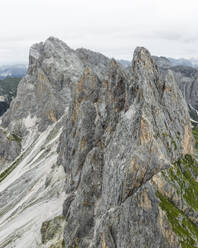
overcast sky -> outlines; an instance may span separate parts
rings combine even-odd
[[[137,46],[144,46],[149,49],[152,54],[178,58],[185,57],[185,58],[198,57],[198,0],[92,0],[0,0],[0,64],[14,63],[19,62],[28,62],[28,56],[29,48],[33,43],[46,40],[50,36],[54,36],[59,38],[66,42],[71,48],[83,47],[91,49],[102,53],[110,57],[127,59],[131,60],[134,48]]]

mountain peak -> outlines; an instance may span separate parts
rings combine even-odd
[[[197,215],[197,179],[198,175],[196,162],[193,158],[191,125],[187,106],[172,74],[163,78],[148,50],[142,47],[135,48],[131,71],[126,73],[123,67],[113,59],[111,60],[104,56],[86,49],[73,50],[57,38],[51,37],[44,42],[34,45],[30,52],[30,64],[27,74],[19,84],[17,95],[11,104],[10,108],[2,118],[3,127],[0,128],[0,161],[4,166],[0,175],[0,246],[8,248],[14,247],[80,247],[111,247],[180,247],[180,243],[188,247],[198,243],[196,219]],[[14,162],[10,164],[5,162],[9,155],[18,156]]]
[[[59,39],[55,37],[51,36],[44,42],[44,46],[46,44],[52,43],[50,44],[53,44],[54,48],[57,49],[63,48],[67,50],[72,50],[66,43]]]
[[[134,52],[133,61],[132,63],[132,67],[136,65],[137,64],[141,67],[146,67],[144,68],[149,70],[153,68],[156,68],[156,65],[150,53],[146,48],[142,47],[137,47]]]

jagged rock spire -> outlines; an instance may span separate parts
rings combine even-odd
[[[68,223],[65,228],[65,242],[70,246],[75,244],[81,247],[92,245],[96,247],[102,246],[133,247],[136,243],[141,244],[139,247],[150,244],[168,247],[168,240],[164,239],[159,228],[157,211],[158,207],[158,200],[154,193],[155,189],[151,181],[154,176],[167,168],[183,154],[192,151],[192,136],[187,139],[185,144],[186,134],[190,133],[190,125],[188,112],[182,96],[173,78],[169,77],[166,83],[162,78],[149,52],[144,48],[136,48],[134,55],[130,78],[114,60],[110,61],[104,81],[95,88],[98,97],[94,104],[86,107],[90,111],[85,112],[82,107],[78,106],[78,128],[73,124],[74,132],[69,131],[71,120],[67,121],[65,132],[61,139],[60,153],[62,157],[62,162],[68,174],[67,187],[67,193],[71,194],[73,201],[66,201],[64,210],[66,214]],[[90,138],[87,144],[89,148],[83,155],[80,166],[76,171],[75,164],[82,151],[72,147],[82,144],[82,133],[85,116],[94,118],[89,123],[89,130]],[[135,224],[137,216],[141,216],[142,222],[146,223],[147,232],[142,224],[140,228]],[[90,76],[85,72],[80,85],[85,85]],[[78,96],[83,95],[84,88],[77,86]],[[87,105],[91,101],[84,97]],[[97,176],[97,181],[93,176],[92,172]],[[100,129],[100,136],[95,135]],[[70,151],[69,161],[67,155]],[[75,192],[76,197],[72,197]],[[90,168],[94,168],[95,172]],[[154,232],[150,231],[154,228]]]
[[[187,107],[171,73],[169,73],[166,79],[162,79],[160,73],[149,52],[144,48],[139,48],[135,50],[130,74],[127,74],[124,70],[114,59],[110,60],[103,56],[85,49],[73,50],[56,38],[49,38],[46,42],[35,45],[30,50],[30,65],[26,76],[19,85],[17,97],[12,103],[10,109],[3,118],[3,125],[13,129],[20,120],[25,130],[29,130],[34,126],[38,127],[37,136],[41,131],[41,141],[33,144],[34,150],[40,154],[38,159],[44,155],[48,163],[55,163],[50,167],[54,173],[54,178],[46,180],[46,187],[52,189],[58,179],[65,181],[65,190],[66,194],[63,209],[63,213],[66,220],[63,244],[67,247],[163,247],[169,248],[178,247],[180,240],[172,230],[168,218],[162,210],[163,197],[171,198],[177,206],[182,209],[177,216],[183,216],[181,212],[191,207],[187,192],[183,195],[184,184],[177,177],[183,173],[184,168],[178,171],[179,166],[175,168],[173,164],[181,160],[184,155],[192,152],[192,137],[190,121]],[[57,152],[53,150],[53,145],[58,146],[57,140],[47,136],[47,131],[43,131],[48,127],[63,130]],[[28,167],[37,162],[37,154],[30,152]],[[9,207],[9,200],[7,194],[13,194],[13,188],[10,184],[8,191],[4,191]],[[176,191],[170,182],[170,178],[177,178]],[[65,175],[60,171],[63,177],[57,176],[56,171],[64,166]],[[43,244],[43,248],[54,244],[52,239],[49,243]],[[42,230],[50,223],[56,223],[55,219],[44,224]],[[52,129],[52,136],[58,137],[57,130]],[[46,189],[43,185],[41,190],[44,195]],[[12,179],[16,184],[23,181]],[[48,144],[44,154],[41,150]],[[36,175],[31,174],[32,178],[37,181]],[[195,178],[190,177],[194,185]],[[191,239],[195,240],[193,231]],[[194,192],[190,184],[190,192]],[[50,152],[51,160],[47,159]],[[185,233],[190,232],[189,227]],[[21,166],[25,166],[24,160]],[[183,221],[182,217],[177,221]],[[58,166],[56,159],[58,155]]]

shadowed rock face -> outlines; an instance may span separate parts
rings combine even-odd
[[[187,106],[171,71],[162,77],[160,72],[149,52],[145,48],[139,47],[135,50],[130,72],[126,72],[114,59],[110,60],[102,55],[85,49],[72,50],[66,44],[59,40],[51,37],[45,42],[34,45],[30,50],[30,62],[27,75],[20,83],[16,99],[12,102],[10,110],[3,116],[2,123],[8,132],[14,131],[21,134],[22,140],[21,146],[27,148],[27,152],[17,162],[18,168],[34,168],[32,178],[26,182],[28,188],[35,188],[33,197],[37,197],[38,192],[34,186],[40,166],[47,175],[44,187],[41,181],[40,187],[42,199],[38,197],[37,201],[42,203],[46,196],[49,207],[53,209],[41,225],[41,220],[34,220],[34,225],[41,228],[41,235],[35,234],[37,242],[32,241],[32,236],[28,239],[30,233],[26,229],[28,242],[32,242],[32,247],[69,247],[96,248],[137,247],[141,248],[150,247],[170,248],[181,247],[197,247],[198,242],[197,213],[197,203],[189,197],[190,193],[196,199],[198,173],[196,169],[196,162],[193,158],[193,142],[190,119]],[[12,181],[7,190],[3,191],[9,209],[13,207],[9,200],[9,195],[13,195],[13,187],[15,170],[11,166],[8,181],[3,181],[3,187]],[[19,192],[23,184],[19,172],[15,192]],[[60,215],[61,206],[64,197],[63,219]],[[29,192],[23,191],[19,198],[27,202],[23,198]],[[34,143],[28,147],[28,142],[30,138],[34,139]],[[44,214],[42,204],[36,207]],[[22,237],[20,241],[24,244],[26,240]],[[57,212],[54,203],[57,198]],[[0,235],[1,233],[1,214],[0,216]],[[65,175],[61,170],[63,165]],[[7,248],[12,247],[6,243]]]

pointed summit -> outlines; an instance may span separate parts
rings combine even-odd
[[[149,51],[143,47],[137,47],[134,52],[134,54],[132,64],[132,72],[133,72],[139,75],[139,77],[143,77],[147,75],[150,76],[152,76],[152,79],[159,78],[159,71]]]
[[[143,47],[137,47],[134,52],[134,55],[132,63],[132,84],[136,91],[142,92],[141,94],[145,100],[145,101],[150,102],[154,100],[160,101],[161,98],[163,94],[164,82],[162,79],[157,66],[154,61],[149,51]],[[134,94],[134,92],[131,93]]]
[[[66,43],[59,39],[55,37],[51,36],[45,41],[44,46],[51,44],[49,45],[53,45],[54,50],[55,49],[59,49],[57,50],[63,49],[68,51],[72,51],[72,50]]]
[[[17,96],[12,102],[11,107],[1,119],[6,129],[0,129],[0,162],[3,157],[7,161],[12,154],[21,155],[0,174],[0,247],[31,247],[70,247],[110,247],[161,247],[165,248],[180,247],[197,247],[198,242],[197,215],[197,180],[198,176],[197,165],[191,156],[193,152],[191,125],[187,106],[172,74],[168,74],[166,78],[162,77],[148,50],[142,47],[136,48],[132,64],[131,73],[127,72],[114,60],[110,60],[104,56],[85,49],[72,50],[64,42],[50,36],[45,42],[34,45],[30,53],[30,66],[26,76],[19,84]]]

